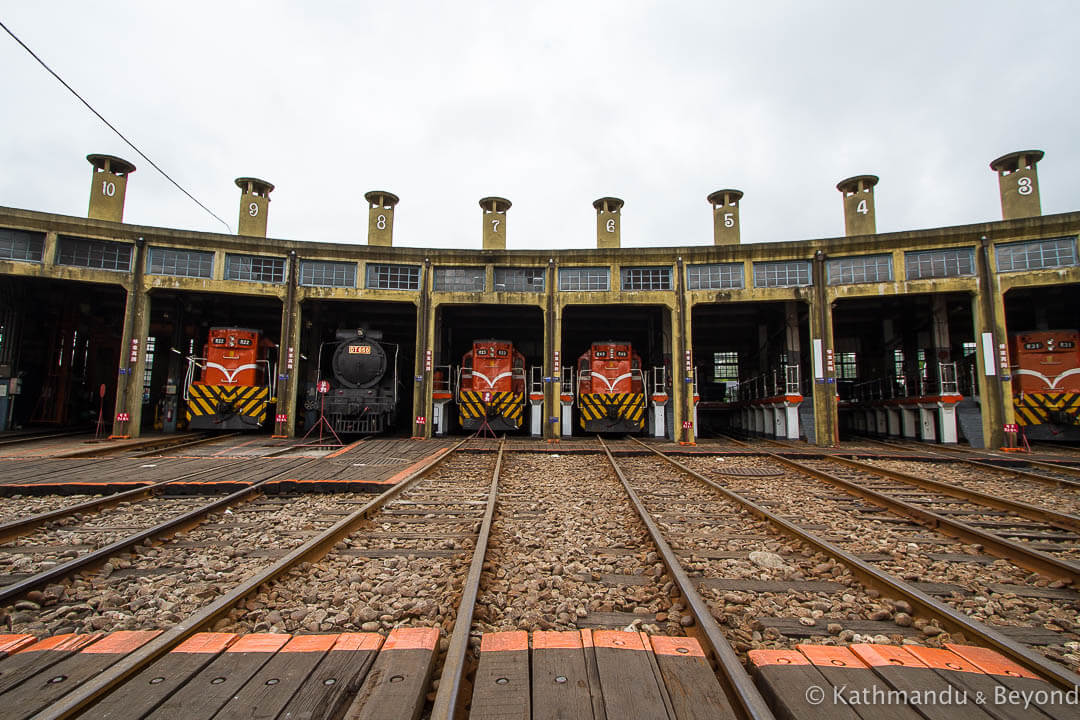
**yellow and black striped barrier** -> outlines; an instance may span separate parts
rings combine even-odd
[[[621,431],[630,432],[643,430],[645,426],[645,399],[643,393],[586,393],[578,396],[579,412],[579,424],[585,431]]]
[[[505,392],[491,392],[489,401],[484,403],[484,393],[479,391],[461,390],[458,402],[459,418],[464,428],[471,429],[479,426],[485,417],[494,429],[517,429],[521,427],[523,420],[524,397],[523,393]],[[506,425],[496,426],[500,421]]]
[[[1080,392],[1046,392],[1044,393],[1022,393],[1014,396],[1014,407],[1018,425],[1029,426],[1051,423],[1058,424],[1080,425]]]
[[[186,417],[189,429],[230,429],[234,430],[255,429],[262,426],[267,417],[268,405],[270,401],[268,387],[233,385],[211,385],[193,384],[188,387],[188,397],[186,411]]]

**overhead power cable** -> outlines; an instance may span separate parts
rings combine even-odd
[[[17,36],[0,20],[0,26],[10,36],[58,81],[142,158],[178,189],[205,211],[224,225],[230,234],[232,234],[231,227],[178,183],[129,140],[113,125],[92,106]]]

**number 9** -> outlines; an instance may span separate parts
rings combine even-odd
[[[252,202],[249,205],[249,215],[252,217],[256,217],[259,212],[259,208],[258,203]]]

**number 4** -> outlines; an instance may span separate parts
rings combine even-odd
[[[864,215],[868,214],[868,205],[866,199],[861,199],[856,208],[856,212]]]

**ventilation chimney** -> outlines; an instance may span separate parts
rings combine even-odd
[[[990,163],[990,168],[998,173],[1000,194],[1003,219],[1008,220],[1042,215],[1037,176],[1036,165],[1045,156],[1042,150],[1028,150],[1014,152],[1001,156]]]
[[[837,184],[836,188],[844,194],[845,232],[846,236],[876,234],[876,226],[873,187],[877,184],[879,177],[872,175],[861,175],[846,179]]]
[[[506,212],[511,206],[511,202],[505,198],[495,197],[485,197],[478,202],[483,210],[482,226],[483,238],[483,250],[504,250],[506,246]]]
[[[619,198],[609,197],[604,197],[594,201],[593,206],[597,212],[597,249],[617,248],[621,246],[620,224],[621,220],[621,209],[625,202]]]
[[[126,190],[127,176],[136,170],[134,164],[115,156],[99,154],[91,154],[86,157],[93,167],[88,218],[122,222]]]
[[[743,192],[735,189],[725,189],[712,192],[706,199],[713,206],[714,235],[714,245],[738,245],[740,240],[739,201],[743,196]]]
[[[274,185],[258,178],[242,177],[235,180],[236,185],[242,190],[238,224],[238,235],[266,238],[267,234],[267,220],[269,197],[269,193],[274,190]]]
[[[390,247],[392,243],[393,224],[395,207],[399,201],[398,196],[387,191],[371,191],[364,194],[369,204],[368,245]]]

